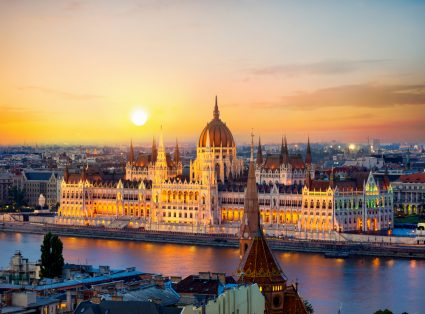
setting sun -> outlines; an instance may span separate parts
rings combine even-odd
[[[146,123],[148,118],[148,114],[144,110],[139,108],[140,109],[136,109],[132,112],[131,117],[132,122],[137,126],[141,126],[145,124]]]

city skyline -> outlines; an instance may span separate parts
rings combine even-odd
[[[290,142],[306,142],[308,136],[315,142],[335,140],[365,144],[368,138],[379,138],[384,142],[419,142],[425,140],[425,83],[424,4],[418,1],[358,2],[328,2],[319,4],[270,2],[266,7],[255,1],[231,2],[211,2],[125,1],[121,2],[45,1],[38,2],[16,1],[0,1],[0,35],[4,49],[0,49],[0,145],[26,144],[112,144],[129,142],[148,143],[163,124],[166,141],[196,142],[199,133],[211,118],[216,94],[222,118],[232,130],[237,143],[248,143],[251,129],[267,143],[278,143],[285,133]],[[140,107],[148,113],[146,125],[138,126],[131,122],[131,112]]]

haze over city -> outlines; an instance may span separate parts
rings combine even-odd
[[[350,142],[366,142],[368,136],[381,138],[382,142],[401,141],[423,141],[425,132],[425,41],[425,4],[420,1],[329,1],[317,3],[270,1],[267,6],[258,1],[18,1],[0,1],[0,145],[21,144],[105,144],[128,143],[132,137],[136,143],[147,143],[163,124],[166,139],[194,142],[207,121],[212,117],[214,98],[217,94],[220,110],[238,142],[248,142],[251,127],[268,142],[277,142],[285,132],[290,142],[305,141],[308,135],[316,142],[335,139]],[[139,107],[148,115],[143,127],[131,122],[132,112]]]

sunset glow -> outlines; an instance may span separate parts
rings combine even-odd
[[[266,142],[277,142],[285,132],[290,142],[304,142],[309,134],[313,142],[335,140],[366,142],[368,137],[380,137],[384,141],[424,141],[425,127],[425,18],[425,3],[417,1],[398,2],[394,1],[361,2],[357,1],[333,1],[322,3],[279,1],[265,5],[256,1],[237,2],[217,1],[87,1],[0,1],[0,36],[2,44],[0,51],[0,144],[75,143],[87,144],[128,143],[130,137],[141,143],[148,143],[158,132],[161,123],[174,136],[166,141],[182,140],[194,143],[202,129],[212,116],[214,96],[218,95],[222,118],[231,129],[238,143],[248,142],[251,129],[255,128]],[[145,104],[149,117],[141,133],[140,128],[129,120],[134,104]]]
[[[131,117],[131,121],[137,126],[142,126],[147,122],[148,118],[148,116],[146,112],[142,109],[138,108],[133,111]]]

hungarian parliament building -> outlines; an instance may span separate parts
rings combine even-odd
[[[60,203],[57,223],[79,225],[103,225],[110,228],[122,228],[127,227],[188,232],[232,233],[238,230],[243,216],[247,169],[243,159],[238,157],[236,145],[231,131],[221,119],[216,98],[212,119],[201,132],[197,146],[197,158],[190,162],[190,175],[184,176],[178,145],[172,155],[166,152],[162,132],[158,144],[154,141],[150,153],[136,154],[131,143],[124,177],[115,181],[105,181],[98,177],[89,175],[85,168],[78,174],[69,174],[67,169],[61,182]],[[287,141],[285,136],[278,154],[263,154],[260,140],[257,147],[255,174],[258,190],[261,222],[266,230],[283,230],[320,232],[373,231],[389,229],[393,223],[393,190],[388,180],[377,181],[371,173],[357,173],[346,179],[335,178],[332,170],[327,179],[316,180],[309,140],[305,156],[289,154]]]

